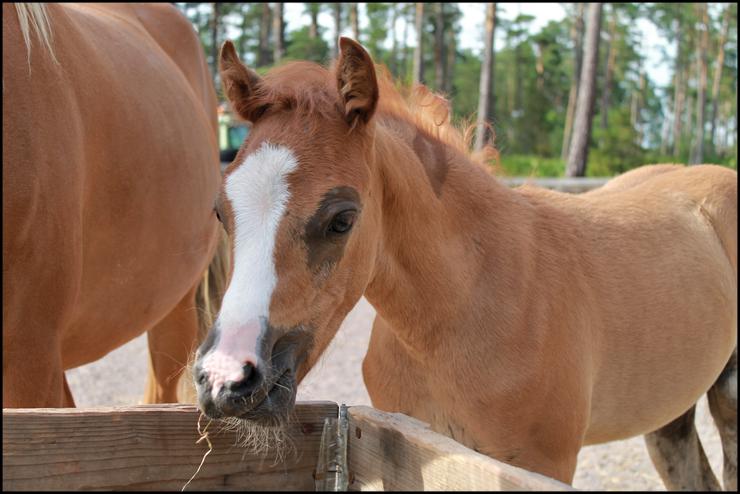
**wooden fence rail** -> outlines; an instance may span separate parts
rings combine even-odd
[[[197,432],[198,410],[194,405],[146,405],[129,407],[82,409],[3,409],[3,490],[180,490],[196,471],[209,447]],[[347,463],[350,490],[568,490],[572,487],[549,478],[491,459],[429,429],[428,425],[401,414],[393,414],[359,406],[348,408]],[[213,449],[186,490],[314,490],[324,419],[338,417],[338,405],[331,402],[306,402],[298,404],[288,431],[295,450],[288,450],[283,460],[278,462],[273,449],[264,456],[248,454],[238,443],[238,434],[214,422],[208,430]]]
[[[354,482],[350,484],[350,490],[424,491],[455,490],[463,491],[472,490],[574,490],[571,486],[539,474],[506,464],[474,451],[448,437],[431,431],[428,424],[399,413],[387,413],[369,407],[357,406],[349,408],[349,471],[354,474]]]
[[[514,187],[522,185],[526,183],[545,188],[552,189],[564,192],[577,193],[585,192],[604,185],[610,178],[608,177],[594,177],[552,178],[507,177],[502,177],[501,180],[510,187]]]
[[[208,448],[206,441],[196,442],[200,437],[197,431],[199,412],[194,405],[146,405],[129,407],[82,409],[3,409],[3,490],[180,490],[195,472]],[[188,490],[314,490],[313,472],[318,454],[324,418],[337,416],[338,404],[330,402],[297,404],[290,435],[296,447],[296,454],[288,456],[284,462],[276,463],[274,453],[263,458],[246,455],[237,444],[239,434],[211,425],[209,437],[214,448],[206,459],[201,470],[189,485]],[[204,428],[208,420],[201,420]]]

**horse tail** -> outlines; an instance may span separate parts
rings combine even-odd
[[[58,64],[59,63],[55,56],[51,43],[53,35],[46,5],[42,3],[16,3],[15,6],[20,26],[21,32],[27,49],[29,64],[31,55],[31,29],[35,30],[41,44],[49,53],[53,61]]]
[[[202,276],[196,290],[195,299],[196,310],[198,315],[198,326],[197,339],[189,360],[186,371],[182,375],[179,383],[178,396],[180,402],[189,403],[198,402],[192,378],[192,367],[195,356],[195,351],[205,339],[213,325],[220,309],[223,296],[225,292],[230,265],[230,249],[227,235],[223,228],[219,228],[219,237],[214,255]]]
[[[199,345],[204,339],[215,322],[215,318],[219,311],[225,290],[230,264],[230,250],[227,236],[223,228],[219,228],[220,232],[218,241],[214,255],[208,267],[204,272],[196,292],[196,305],[199,317],[198,340]]]

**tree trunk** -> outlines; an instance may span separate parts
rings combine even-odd
[[[712,153],[716,152],[714,140],[715,140],[715,132],[719,99],[719,92],[725,54],[724,48],[728,34],[730,15],[730,6],[727,5],[724,12],[723,21],[720,37],[718,43],[718,53],[715,65],[715,69],[713,78],[712,95],[712,107],[710,119],[711,123],[709,140],[710,148]]]
[[[350,23],[352,30],[353,38],[360,43],[359,15],[358,17],[358,3],[351,3],[349,7],[350,9],[349,11]]]
[[[338,57],[339,51],[339,39],[341,31],[341,3],[333,3],[334,22],[335,32],[333,48],[333,56],[334,58]]]
[[[681,151],[682,127],[682,121],[683,107],[685,96],[685,88],[683,64],[683,58],[681,50],[682,46],[682,25],[680,17],[676,21],[676,57],[674,77],[674,103],[673,116],[674,120],[673,131],[672,153],[674,157],[678,157]]]
[[[258,54],[257,65],[259,67],[267,65],[270,63],[270,52],[269,48],[270,30],[272,19],[271,9],[268,3],[262,3],[262,13],[260,21]]]
[[[407,80],[408,72],[408,45],[407,47],[409,24],[410,4],[403,4],[401,8],[404,21],[404,27],[402,36],[401,51],[401,71],[403,80]]]
[[[695,94],[690,93],[685,97],[684,106],[684,121],[682,124],[682,139],[688,140],[689,146],[687,159],[690,164],[695,145],[695,132],[692,133],[694,122]],[[690,68],[688,66],[684,75],[684,82],[686,87],[683,91],[688,92],[690,72],[696,73],[698,70],[696,64],[692,64]],[[698,84],[698,80],[694,82]]]
[[[522,84],[523,78],[521,74],[521,43],[518,38],[514,50],[514,103],[513,110],[521,110],[523,101]],[[517,111],[517,117],[521,114]]]
[[[242,56],[247,53],[248,49],[246,43],[248,38],[244,34],[250,27],[249,17],[244,14],[247,14],[250,8],[249,4],[242,4],[236,8],[240,9],[237,11],[241,17],[240,29],[241,31],[240,36],[236,40],[239,48],[238,53]]]
[[[636,129],[637,123],[638,117],[637,119],[638,107],[638,88],[634,88],[630,96],[630,126],[634,129]]]
[[[312,39],[316,39],[318,36],[318,22],[319,8],[320,4],[316,3],[309,4],[309,9],[311,20],[309,28],[309,37]]]
[[[446,62],[444,46],[444,4],[440,2],[434,4],[435,8],[435,27],[434,31],[435,45],[434,49],[435,69],[435,87],[436,91],[442,91],[444,87],[445,73],[445,62]]]
[[[423,83],[423,75],[424,71],[423,62],[423,27],[424,7],[424,3],[416,2],[416,9],[415,25],[416,31],[416,46],[414,51],[413,68],[413,82],[418,83]]]
[[[566,171],[567,177],[585,176],[593,112],[598,61],[598,55],[600,32],[602,3],[589,3],[584,52],[583,66],[581,72],[574,124],[573,135]]]
[[[643,95],[645,84],[645,72],[641,68],[638,88],[632,93],[630,117],[632,126],[635,130],[636,136],[636,143],[641,147],[643,135],[641,119],[640,118],[640,114],[643,103]]]
[[[456,59],[456,34],[452,26],[448,31],[448,41],[446,50],[447,52],[447,58],[446,65],[444,90],[446,94],[451,94],[453,85],[454,71]]]
[[[392,44],[390,60],[390,71],[395,77],[399,77],[398,64],[398,44],[396,24],[397,23],[399,6],[395,3],[391,5],[392,14],[391,17],[391,26]]]
[[[475,150],[478,151],[483,148],[487,140],[487,123],[490,121],[491,97],[493,93],[493,77],[494,43],[496,3],[487,3],[486,8],[485,33],[485,44],[482,63],[479,90],[479,100],[477,118],[475,145]]]
[[[709,28],[708,9],[706,3],[698,3],[696,4],[702,19],[702,31],[700,34],[700,40],[697,44],[698,86],[696,106],[696,140],[692,157],[691,164],[699,164],[703,162],[704,158],[704,134],[706,93],[707,81],[707,54],[709,47]]]
[[[563,140],[561,151],[561,159],[566,162],[569,152],[569,147],[577,97],[580,77],[582,58],[583,15],[584,7],[584,3],[577,3],[577,15],[571,28],[571,36],[574,46],[574,70],[570,87]]]
[[[615,4],[611,3],[611,16],[609,32],[608,53],[604,85],[601,104],[601,128],[606,129],[608,125],[608,110],[610,102],[610,96],[614,67],[616,58],[617,26],[617,13]]]
[[[211,33],[211,52],[212,74],[214,81],[218,73],[218,60],[219,48],[218,36],[219,26],[221,21],[220,17],[221,13],[221,3],[213,3],[212,6]]]
[[[536,79],[536,84],[538,92],[542,93],[544,90],[544,73],[545,69],[544,64],[544,46],[542,42],[537,42],[536,45],[537,48],[536,53],[535,63]]]
[[[284,31],[283,8],[283,2],[278,2],[274,4],[273,25],[273,36],[274,40],[273,53],[274,63],[278,63],[281,59],[284,53]]]
[[[723,143],[723,154],[729,150],[732,145],[736,145],[737,141],[737,105],[735,101],[731,100],[723,101],[722,108],[722,117],[721,121],[724,122],[722,126],[724,136]],[[734,122],[734,132],[730,127],[730,122]]]
[[[661,131],[661,142],[660,146],[659,153],[661,157],[665,156],[667,152],[670,135],[670,124],[668,119],[664,119],[662,124]]]

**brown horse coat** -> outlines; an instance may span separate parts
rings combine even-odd
[[[212,210],[220,179],[216,138],[216,99],[199,42],[190,23],[172,5],[114,4],[47,4],[52,36],[50,45],[58,63],[53,63],[48,49],[32,34],[30,60],[13,5],[3,4],[3,406],[62,406],[65,402],[63,370],[91,362],[161,322],[178,348],[167,349],[179,356],[174,370],[184,367],[197,325],[192,292],[213,253],[218,225]]]

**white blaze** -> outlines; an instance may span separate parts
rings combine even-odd
[[[217,326],[219,335],[216,345],[205,357],[202,364],[212,384],[212,393],[214,397],[225,382],[242,380],[242,366],[247,362],[258,365],[257,347],[261,318],[269,319],[269,305],[276,282],[274,251],[276,233],[290,196],[285,177],[297,167],[297,160],[291,150],[283,146],[276,146],[265,142],[259,149],[247,157],[239,167],[226,178],[225,192],[233,213],[234,268],[231,281],[223,299]]]

